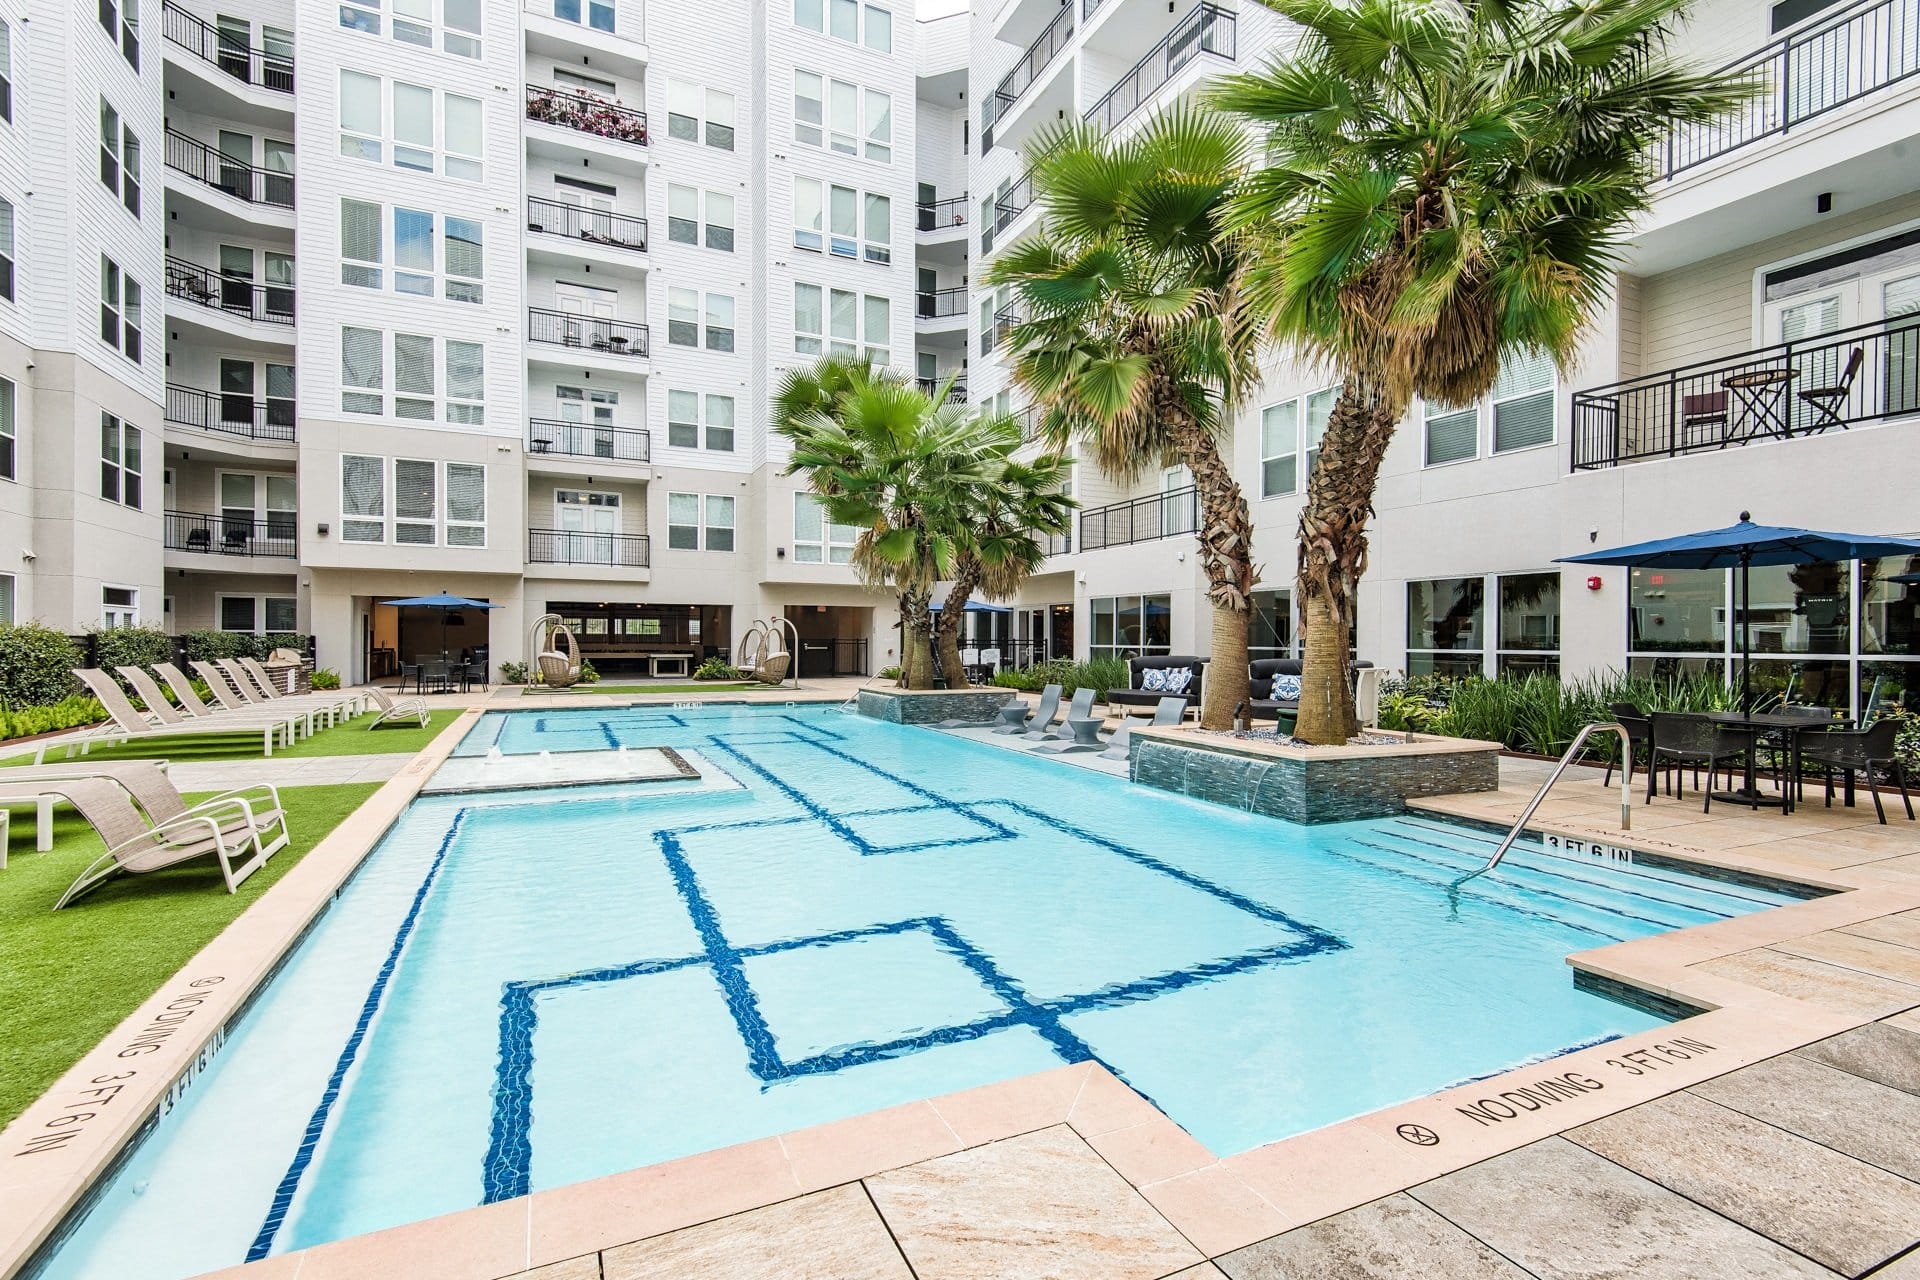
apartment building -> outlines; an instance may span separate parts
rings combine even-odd
[[[533,619],[565,617],[605,668],[646,670],[654,653],[723,654],[757,620],[790,622],[804,674],[863,673],[892,660],[897,617],[858,584],[847,562],[852,533],[823,521],[766,429],[768,401],[784,371],[827,353],[864,352],[905,369],[915,350],[922,183],[963,184],[964,77],[956,44],[945,81],[921,77],[912,7],[897,0],[722,0],[698,6],[629,0],[101,0],[98,11],[44,0],[0,0],[0,479],[0,520],[21,563],[0,565],[0,615],[75,629],[128,622],[315,635],[320,662],[359,680],[440,648],[441,617],[385,606],[389,599],[449,590],[496,606],[452,621],[451,645],[518,660]],[[928,245],[947,288],[965,284],[961,234]],[[921,92],[944,96],[922,120]]]
[[[1560,568],[1556,556],[1730,523],[1745,509],[1766,523],[1920,535],[1920,12],[1912,1],[1712,0],[1696,8],[1681,45],[1705,64],[1750,67],[1769,88],[1737,121],[1674,136],[1656,157],[1655,205],[1636,233],[1612,303],[1572,369],[1516,360],[1484,403],[1462,410],[1414,405],[1385,460],[1356,630],[1359,656],[1407,672],[1722,668],[1738,641],[1728,574]],[[1284,53],[1289,35],[1267,9],[1230,0],[975,0],[970,16],[977,138],[968,153],[981,262],[1038,225],[1019,149],[1043,123],[1075,115],[1118,132],[1222,74]],[[1077,537],[1025,591],[1006,641],[1020,656],[1207,651],[1206,587],[1190,545],[1196,510],[1188,478],[1178,470],[1122,486],[1079,464]],[[1755,570],[1753,619],[1757,682],[1800,699],[1854,708],[1920,687],[1920,585],[1892,581],[1920,565],[1890,562]],[[1291,597],[1297,515],[1334,394],[1331,375],[1278,353],[1233,423],[1231,454],[1254,511],[1263,581],[1254,635],[1256,657],[1297,651]],[[977,398],[1020,411],[999,347],[1015,308],[976,285],[969,308],[970,387]]]

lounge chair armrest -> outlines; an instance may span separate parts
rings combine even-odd
[[[262,808],[277,809],[282,808],[277,785],[265,782],[258,782],[244,787],[230,790],[208,798],[192,807],[196,809],[232,799],[242,799],[254,793],[265,791],[267,802]]]
[[[178,830],[191,827],[204,827],[208,837],[219,843],[224,843],[220,824],[211,816],[190,812],[179,815],[153,826],[140,834],[107,850],[109,856],[116,855],[123,850],[143,844],[150,845],[157,839],[164,844],[177,843],[170,838]]]
[[[212,818],[223,811],[230,811],[239,816],[250,826],[254,824],[255,814],[254,805],[233,792],[199,802],[168,822],[176,822],[188,818]],[[153,828],[156,832],[161,830],[166,824]]]

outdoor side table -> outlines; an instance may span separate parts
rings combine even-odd
[[[1782,365],[1736,372],[1722,380],[1721,386],[1729,392],[1741,411],[1735,415],[1735,422],[1745,427],[1737,436],[1731,428],[1724,436],[1720,447],[1724,449],[1729,442],[1746,443],[1764,436],[1791,437],[1791,425],[1787,415],[1788,392],[1799,371]]]

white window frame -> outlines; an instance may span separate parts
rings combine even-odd
[[[446,461],[442,464],[441,486],[443,522],[442,541],[447,547],[461,549],[485,549],[487,541],[488,468],[479,463]],[[455,472],[463,473],[479,472],[479,508],[477,518],[456,517],[454,513]]]
[[[893,50],[894,13],[891,6],[867,0],[793,0],[792,15],[795,26],[843,43],[858,45],[881,54],[890,54]],[[853,31],[850,36],[844,29],[836,30],[841,13],[850,13],[853,19]]]
[[[1482,452],[1480,402],[1461,408],[1450,408],[1422,401],[1422,469],[1429,469],[1462,464],[1477,460]],[[1433,427],[1438,423],[1455,423],[1465,419],[1473,424],[1473,447],[1465,456],[1435,459]]]
[[[668,345],[730,354],[737,349],[737,303],[734,295],[674,286],[668,288]],[[693,324],[694,342],[681,342],[675,336],[675,324]],[[715,323],[724,316],[728,324]],[[690,306],[693,312],[691,319],[686,315]]]
[[[701,531],[704,512],[704,495],[684,492],[669,492],[667,496],[667,546],[669,550],[686,551],[698,551],[702,549]],[[675,523],[674,512],[675,499],[691,499],[694,505],[694,524]],[[693,530],[692,546],[677,546],[674,542],[676,530]]]
[[[100,340],[136,364],[142,363],[144,313],[142,288],[134,278],[112,259],[102,253],[100,284]]]
[[[12,481],[17,478],[18,425],[17,420],[17,385],[9,379],[0,376],[0,479]]]
[[[805,491],[797,491],[794,495],[793,520],[793,558],[796,563],[844,565],[850,564],[859,533],[856,527],[834,523],[816,495]],[[809,508],[817,515],[819,537],[802,537],[802,512]]]
[[[406,49],[440,53],[466,60],[480,60],[484,54],[484,4],[479,0],[384,0],[339,0],[338,21],[340,28],[378,38],[387,38]],[[384,23],[381,11],[390,2],[393,13],[391,25]]]
[[[341,457],[339,484],[341,536],[343,542],[372,545],[386,544],[389,540],[389,514],[393,508],[388,488],[389,463],[385,456],[343,453]],[[349,513],[347,509],[347,469],[349,462],[373,461],[379,478],[378,495],[379,510],[372,513]],[[357,535],[350,525],[379,525],[377,536],[370,536],[372,530],[363,530]]]
[[[882,164],[892,164],[894,137],[892,114],[893,94],[803,68],[794,69],[794,134],[796,143]],[[813,111],[802,110],[802,103],[816,103]],[[811,96],[814,83],[818,86],[819,97]],[[807,82],[807,93],[803,93],[803,81]]]
[[[470,183],[484,182],[486,134],[484,102],[478,98],[342,67],[338,73],[335,120],[341,157],[375,165],[389,163],[403,172],[434,175]],[[401,137],[396,116],[402,89],[427,95],[428,138]],[[349,125],[345,115],[350,100],[365,117],[369,84],[376,100],[373,114],[378,129],[365,128],[365,119]],[[457,113],[460,127],[473,126],[478,131],[471,143],[456,147],[453,137]],[[352,0],[343,0],[342,10],[349,8]]]
[[[140,142],[121,114],[105,97],[99,99],[100,113],[100,179],[137,221],[141,215]]]
[[[103,582],[101,588],[101,628],[106,631],[140,626],[139,587]],[[110,604],[107,599],[107,592],[124,592],[128,598],[125,603],[117,601]]]
[[[386,486],[393,499],[390,523],[391,535],[395,545],[410,547],[435,546],[440,544],[440,526],[444,513],[440,469],[436,460],[396,456],[390,460]],[[425,495],[426,512],[422,515],[417,506],[407,511],[402,510],[402,468],[408,468],[417,476],[422,468],[430,487]]]
[[[702,547],[703,551],[731,553],[736,549],[736,539],[738,515],[738,503],[733,495],[707,494],[702,497]],[[725,524],[716,522],[716,511],[725,512]],[[725,546],[716,546],[714,542],[724,540]],[[724,534],[724,539],[717,538],[716,534]]]
[[[733,396],[709,392],[703,396],[703,423],[702,448],[707,451],[732,453],[735,449],[737,418],[737,402]],[[724,433],[724,443],[716,443],[721,438],[719,433]],[[724,414],[715,412],[724,404]]]
[[[272,593],[239,593],[215,592],[215,628],[226,633],[260,635],[287,634],[297,632],[297,597]],[[238,631],[225,625],[224,609],[228,600],[248,600],[253,608],[254,626],[246,631]],[[275,603],[291,606],[294,611],[295,623],[283,629],[269,626],[268,608]]]
[[[702,144],[715,149],[733,152],[735,141],[735,100],[732,94],[689,81],[668,77],[668,138],[677,141]],[[690,133],[681,132],[691,125]]]
[[[1303,399],[1297,398],[1262,407],[1259,440],[1259,453],[1261,496],[1262,500],[1298,494],[1300,488],[1301,458],[1300,440]],[[1291,476],[1284,488],[1269,484],[1268,465],[1282,461],[1292,462]],[[1269,438],[1280,423],[1275,415],[1285,410],[1286,430],[1291,440],[1283,447],[1274,447]]]
[[[144,442],[140,427],[103,410],[101,414],[102,441],[100,455],[101,473],[100,496],[103,500],[135,510],[142,509],[144,497]]]
[[[18,583],[16,575],[12,573],[0,573],[0,625],[10,625],[16,622],[18,610]]]
[[[1559,387],[1559,371],[1551,357],[1540,353],[1533,358],[1545,359],[1548,375],[1546,385],[1502,395],[1499,380],[1489,396],[1489,423],[1486,438],[1488,456],[1503,455],[1554,446],[1558,441],[1558,421],[1557,410]],[[1538,397],[1546,397],[1549,431],[1545,439],[1504,447],[1500,446],[1499,415],[1502,406]],[[1500,377],[1505,378],[1507,372],[1504,360]]]
[[[11,124],[13,120],[13,86],[11,52],[12,35],[11,26],[6,19],[0,17],[0,122]],[[11,621],[11,615],[5,621]]]
[[[486,348],[484,343],[448,337],[441,341],[444,396],[444,420],[451,425],[479,426],[485,424]],[[472,394],[463,394],[467,387],[456,377],[455,346],[472,349],[475,355]]]
[[[0,300],[16,302],[16,216],[15,207],[11,201],[0,197]]]

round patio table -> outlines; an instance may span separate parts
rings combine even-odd
[[[1791,436],[1791,427],[1787,414],[1787,394],[1798,373],[1798,369],[1782,366],[1770,366],[1736,373],[1724,378],[1721,384],[1746,411],[1738,416],[1746,425],[1745,433],[1736,438],[1729,434],[1722,442],[1722,449],[1728,442],[1746,442],[1763,435]]]
[[[1783,813],[1792,811],[1792,788],[1797,778],[1799,763],[1799,734],[1805,731],[1844,727],[1851,722],[1838,718],[1822,721],[1780,713],[1747,713],[1728,711],[1706,713],[1706,718],[1725,728],[1745,733],[1752,739],[1745,760],[1743,784],[1738,790],[1712,793],[1712,799],[1755,807],[1763,805],[1782,807]],[[1759,791],[1756,785],[1754,756],[1760,736],[1776,732],[1786,737],[1792,762],[1792,774],[1784,780],[1781,793],[1774,797]]]

